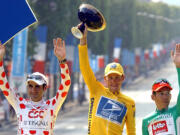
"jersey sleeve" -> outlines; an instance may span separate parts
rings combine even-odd
[[[146,124],[146,120],[143,120],[142,123],[142,135],[149,135],[148,130],[148,128]]]
[[[49,104],[52,108],[51,113],[54,113],[54,115],[57,115],[58,112],[67,96],[70,86],[71,82],[69,72],[68,65],[66,64],[60,64],[61,72],[60,77],[61,75],[61,83],[57,91],[56,96],[51,99],[47,101],[46,100],[46,104]]]
[[[95,91],[94,86],[99,86],[98,83],[100,84],[97,80],[90,66],[89,61],[88,54],[88,50],[87,45],[79,45],[79,57],[80,69],[83,76],[85,82],[88,87],[91,94],[95,94],[96,93],[96,89]]]
[[[0,90],[1,90],[8,101],[13,107],[17,112],[18,100],[18,96],[14,90],[10,89],[9,83],[6,77],[6,76],[3,65],[3,61],[1,61],[0,64]]]
[[[178,95],[177,103],[176,108],[177,106],[176,111],[177,109],[177,115],[180,116],[180,92]],[[177,68],[178,78],[178,82],[179,88],[180,90],[180,68]]]
[[[136,135],[135,119],[135,110],[136,110],[134,101],[133,100],[132,104],[129,105],[127,115],[126,127],[127,129],[127,135]]]

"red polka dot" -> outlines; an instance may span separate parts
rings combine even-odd
[[[19,97],[19,100],[22,101],[23,99],[23,97]]]
[[[36,130],[29,130],[29,133],[32,134],[36,134]]]
[[[21,129],[21,134],[24,134],[22,127]]]
[[[0,85],[3,85],[4,83],[4,81],[2,80],[0,80]]]
[[[49,135],[49,131],[43,131],[44,135]]]
[[[27,108],[26,107],[24,104],[20,104],[20,108],[23,109]]]
[[[61,69],[62,68],[65,68],[65,64],[60,64]]]
[[[53,127],[53,125],[51,121],[51,130]]]
[[[69,72],[68,68],[66,71],[67,75]]]
[[[69,80],[68,79],[65,83],[66,86],[70,85],[71,81]]]
[[[7,81],[6,86],[6,88],[9,89],[9,83]]]
[[[3,64],[3,61],[0,61],[0,68]]]
[[[46,103],[47,104],[49,105],[50,103],[49,99]]]
[[[65,97],[67,94],[67,92],[64,92],[60,95],[63,97]]]
[[[65,79],[65,75],[63,74],[61,74],[61,78],[64,79]]]
[[[53,110],[51,110],[51,116],[53,116]]]
[[[59,93],[57,91],[56,98],[57,100],[59,96]]]
[[[3,91],[3,94],[6,96],[10,95],[9,94],[9,92],[7,91]]]
[[[20,115],[20,121],[22,121],[22,115]]]
[[[62,84],[61,84],[59,88],[59,90],[63,90],[63,88],[64,88]]]
[[[52,104],[53,106],[56,102],[56,99],[53,99]]]
[[[1,76],[4,78],[5,76],[5,72],[2,72]]]

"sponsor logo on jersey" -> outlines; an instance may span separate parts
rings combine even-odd
[[[35,128],[36,127],[47,127],[48,125],[48,121],[35,121],[31,120],[33,121],[28,120],[27,121],[23,121],[23,125],[26,126],[30,126]]]
[[[153,124],[152,123],[152,127],[153,135],[155,135],[159,133],[168,132],[168,129],[167,124],[165,120],[161,121],[159,121]]]
[[[126,106],[125,105],[118,102],[114,100],[102,96],[99,102],[98,108],[97,109],[96,116],[103,118],[117,124],[120,124],[121,125],[124,118],[126,114],[127,110]]]
[[[94,103],[94,98],[91,98],[90,102],[91,100],[90,105],[89,115],[88,124],[88,134],[92,133],[90,132],[91,128],[91,126],[92,114]]]
[[[31,110],[30,112],[29,110],[28,117],[31,118],[43,118],[44,111],[42,110]]]

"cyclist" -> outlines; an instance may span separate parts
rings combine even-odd
[[[60,63],[61,73],[61,83],[59,88],[57,91],[56,96],[46,101],[43,97],[43,95],[47,88],[48,82],[46,77],[42,74],[38,72],[36,72],[32,74],[27,77],[27,88],[28,94],[30,98],[29,99],[25,99],[22,97],[18,96],[14,90],[9,87],[9,84],[6,78],[6,77],[3,66],[3,57],[5,53],[5,46],[1,45],[0,46],[0,88],[4,94],[8,101],[13,107],[15,110],[17,116],[18,124],[18,135],[32,135],[30,134],[36,135],[34,134],[41,135],[52,135],[54,126],[58,112],[60,109],[65,99],[69,89],[70,85],[70,79],[68,67],[66,63],[66,57],[65,42],[60,38],[58,38],[53,40],[54,46],[54,53],[55,55],[58,59]]]
[[[127,131],[127,135],[134,135],[136,134],[135,123],[135,105],[134,100],[133,100],[125,95],[120,91],[123,80],[124,81],[125,77],[124,73],[123,68],[119,63],[115,63],[115,62],[108,64],[105,69],[104,79],[107,86],[108,87],[104,87],[99,81],[97,81],[91,68],[90,67],[88,58],[87,37],[87,28],[86,28],[82,39],[80,39],[79,49],[80,69],[84,78],[85,82],[87,85],[89,89],[90,93],[90,105],[89,109],[88,128],[88,134],[91,135],[122,135],[123,130],[125,123],[126,125]]]
[[[156,109],[155,112],[154,112],[145,118],[143,119],[142,126],[142,134],[145,135],[179,135],[177,131],[177,125],[178,121],[177,120],[180,115],[180,93],[178,96],[177,103],[175,106],[171,107],[169,107],[169,105],[171,98],[171,92],[172,88],[170,83],[165,79],[157,79],[152,86],[152,93],[151,97],[153,101],[154,101],[156,105]],[[178,75],[178,82],[180,86],[180,44],[177,44],[175,48],[175,54],[172,50],[171,56],[174,63],[176,67]]]

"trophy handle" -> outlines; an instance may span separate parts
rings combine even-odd
[[[82,23],[76,26],[77,27],[72,27],[71,30],[72,34],[77,38],[80,39],[84,36],[83,35],[85,28],[85,24],[83,21]]]

